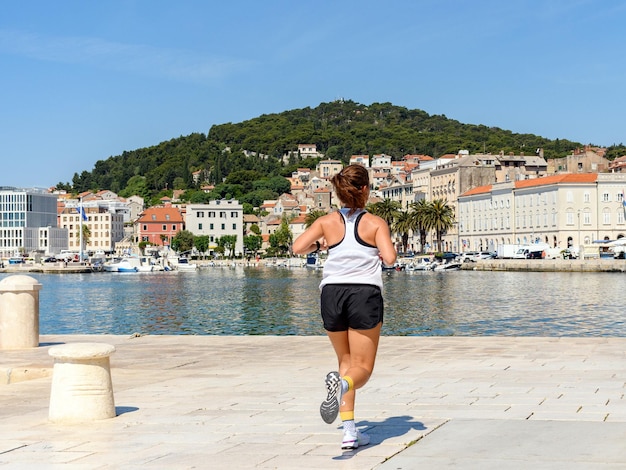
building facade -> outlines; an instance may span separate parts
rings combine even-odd
[[[124,238],[124,214],[117,212],[110,212],[102,208],[94,207],[89,207],[83,208],[85,216],[81,222],[81,216],[76,208],[66,207],[59,216],[59,225],[68,231],[68,242],[67,249],[81,252],[81,239],[80,234],[81,226],[86,226],[88,230],[88,235],[83,231],[83,244],[82,251],[89,253],[93,253],[103,251],[108,254],[115,252],[115,244]]]
[[[11,187],[0,187],[0,257],[6,258],[20,254],[29,254],[34,251],[44,254],[54,254],[50,249],[55,249],[59,238],[63,239],[63,232],[57,230],[57,195],[38,189],[22,189]],[[41,236],[51,235],[54,240],[53,244],[48,240],[42,240]],[[50,228],[41,234],[40,228]]]
[[[598,174],[588,173],[584,174],[564,174],[507,183],[502,183],[477,187],[461,195],[458,200],[459,243],[466,251],[496,251],[499,244],[509,244],[548,243],[551,247],[564,249],[573,246],[587,245],[599,240],[614,240],[626,236],[626,206],[624,202],[624,188],[626,184],[626,175],[609,173]]]
[[[179,210],[172,206],[148,207],[136,221],[137,228],[135,232],[137,235],[139,242],[147,242],[153,246],[169,247],[172,239],[178,232],[185,229],[185,225],[183,216]]]
[[[229,200],[224,199],[211,201],[207,204],[191,204],[187,206],[186,219],[186,228],[196,236],[204,235],[209,236],[209,246],[211,250],[216,247],[219,239],[224,236],[236,235],[235,248],[235,257],[243,254],[244,219],[243,216],[243,205],[236,200]]]

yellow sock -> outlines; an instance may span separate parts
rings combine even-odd
[[[340,412],[340,417],[342,421],[354,420],[354,411],[344,411]]]

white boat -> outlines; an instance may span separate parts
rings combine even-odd
[[[179,257],[173,265],[176,270],[181,271],[193,271],[197,270],[197,265],[189,262],[188,258],[184,257]]]
[[[439,263],[434,267],[434,271],[442,271],[459,270],[461,269],[462,263],[455,261],[452,261],[444,263]]]
[[[131,258],[122,258],[117,265],[117,272],[122,273],[135,273],[138,271],[137,266],[135,263],[131,262]]]
[[[113,259],[105,262],[102,266],[102,270],[106,272],[118,272],[119,262],[120,264],[121,259],[117,258]]]
[[[435,267],[432,261],[428,258],[421,258],[421,260],[420,261],[416,263],[412,262],[406,267],[406,271],[412,272],[413,271],[424,271],[431,270]]]
[[[141,258],[134,256],[129,257],[117,258],[103,264],[102,270],[108,272],[132,273],[141,272],[151,272],[155,269],[146,258]]]

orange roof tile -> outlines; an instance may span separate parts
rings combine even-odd
[[[597,173],[586,173],[582,174],[564,174],[547,176],[539,178],[516,181],[515,186],[516,189],[529,187],[563,183],[593,183],[597,181]]]
[[[473,188],[467,191],[460,196],[468,196],[480,194],[487,193],[491,192],[493,185],[484,185],[486,186],[481,186]]]

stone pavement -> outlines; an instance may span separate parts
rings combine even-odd
[[[462,469],[626,469],[626,338],[448,337],[383,337],[373,378],[357,395],[356,425],[371,434],[371,444],[350,452],[341,452],[339,421],[329,426],[319,418],[318,407],[324,396],[323,378],[335,365],[334,354],[326,337],[220,336],[127,336],[41,335],[38,349],[0,352],[0,454],[0,468],[75,469],[381,469],[385,470],[457,468]],[[47,350],[54,344],[87,341],[114,344],[117,350],[110,358],[117,417],[79,424],[54,424],[48,421],[52,363]]]

